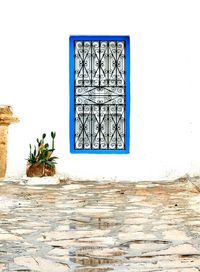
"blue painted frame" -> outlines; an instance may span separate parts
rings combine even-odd
[[[128,154],[130,151],[130,40],[129,36],[94,36],[96,35],[90,36],[82,36],[76,35],[78,36],[70,36],[69,41],[69,62],[70,84],[70,120],[69,125],[70,125],[69,129],[70,135],[69,134],[70,140],[70,152],[74,154]],[[74,124],[74,41],[76,41],[77,40],[83,40],[81,41],[88,40],[104,40],[108,41],[111,40],[122,41],[126,41],[126,83],[127,81],[126,90],[126,134],[125,132],[126,149],[124,150],[80,150],[74,149],[74,133],[75,129]]]

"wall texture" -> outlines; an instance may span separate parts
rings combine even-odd
[[[43,132],[47,133],[54,129],[57,133],[56,146],[56,154],[59,158],[58,172],[70,177],[86,179],[147,180],[174,178],[188,173],[192,175],[200,174],[200,149],[199,100],[200,82],[199,78],[200,64],[200,40],[199,31],[200,19],[199,14],[200,2],[196,0],[123,0],[103,0],[99,1],[87,0],[66,1],[62,0],[17,0],[0,1],[0,104],[11,104],[16,115],[21,119],[20,123],[9,128],[8,165],[7,176],[19,176],[24,175],[29,143],[33,143]],[[131,45],[131,149],[130,155],[77,155],[69,153],[69,40],[69,36],[78,34],[103,35],[130,35]]]

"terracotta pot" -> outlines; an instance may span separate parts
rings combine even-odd
[[[54,176],[55,174],[55,168],[49,166],[49,165],[38,163],[32,164],[32,165],[28,163],[27,165],[26,174],[29,177],[37,177],[50,176]]]

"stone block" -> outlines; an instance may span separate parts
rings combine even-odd
[[[12,123],[18,122],[19,120],[18,118],[13,116],[12,108],[10,106],[6,105],[0,105],[0,178],[5,176],[6,172],[7,160],[7,144],[8,130],[8,126]]]
[[[52,176],[54,177],[27,177],[23,178],[20,182],[20,184],[27,185],[55,185],[60,183],[60,178],[56,176]]]

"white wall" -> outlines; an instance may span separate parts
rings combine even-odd
[[[56,155],[59,156],[58,172],[74,178],[91,179],[95,178],[131,180],[161,179],[178,177],[186,173],[195,174],[200,174],[200,124],[199,120],[200,64],[200,37],[199,33],[200,19],[199,13],[200,7],[200,0],[104,0],[99,1],[91,0],[78,0],[74,1],[66,0],[0,0],[0,104],[11,104],[16,114],[22,121],[18,124],[10,126],[9,137],[8,168],[7,176],[19,176],[24,174],[29,143],[33,143],[43,132],[49,132],[54,129],[57,133],[56,146]],[[78,155],[69,153],[69,83],[68,54],[69,46],[68,39],[70,34],[123,35],[130,35],[131,43],[131,151],[129,155]]]

